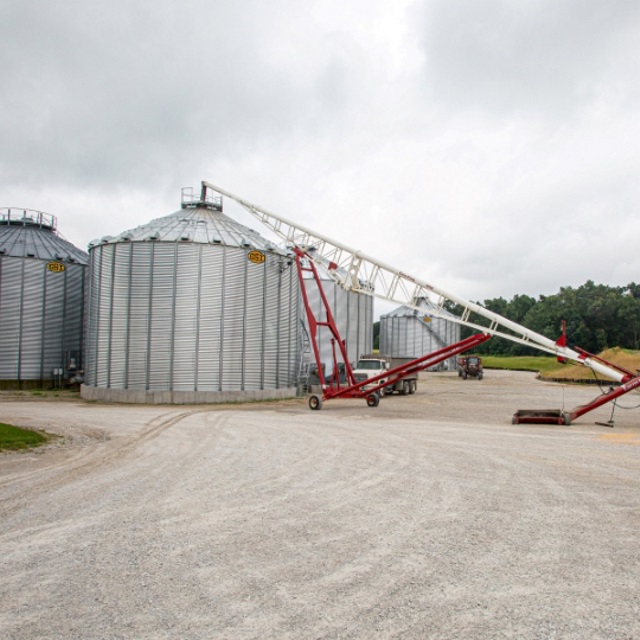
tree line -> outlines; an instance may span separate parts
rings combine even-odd
[[[592,353],[598,353],[608,348],[619,347],[636,350],[640,349],[640,285],[633,283],[626,286],[614,287],[598,284],[590,280],[578,287],[562,287],[557,294],[547,296],[541,295],[536,299],[527,295],[515,295],[510,301],[500,297],[478,303],[486,308],[551,339],[556,340],[561,334],[562,321],[566,322],[567,341],[569,345],[576,345]],[[540,351],[502,338],[493,338],[476,349],[478,353],[494,355],[540,355]],[[489,326],[489,321],[472,313],[470,321],[483,326]],[[447,309],[456,315],[462,314],[463,308],[451,304]],[[462,339],[477,331],[462,326]]]

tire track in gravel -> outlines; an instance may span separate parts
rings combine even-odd
[[[384,464],[377,468],[378,476],[369,479],[356,473],[353,479],[353,495],[346,495],[340,479],[322,488],[336,497],[336,508],[352,515],[370,490],[380,504],[385,483],[389,480],[387,496],[396,513],[412,514],[402,519],[385,523],[383,511],[377,512],[381,518],[353,516],[356,520],[368,523],[369,527],[357,535],[358,549],[352,532],[341,532],[336,528],[328,533],[317,525],[307,527],[316,540],[310,547],[315,554],[323,553],[322,572],[303,554],[298,551],[298,562],[307,568],[308,577],[297,584],[297,597],[308,602],[318,602],[318,610],[330,611],[341,620],[353,618],[358,609],[369,613],[399,598],[398,594],[416,592],[443,570],[452,577],[443,592],[434,594],[437,599],[454,598],[468,583],[477,584],[479,594],[491,587],[484,578],[500,556],[510,563],[504,570],[516,574],[519,570],[535,571],[535,561],[550,553],[547,541],[542,539],[523,561],[526,547],[511,545],[524,532],[535,533],[540,523],[531,515],[560,493],[561,502],[568,497],[561,489],[561,478],[543,480],[541,495],[530,492],[538,479],[538,473],[545,465],[523,466],[521,458],[511,459],[506,449],[490,447],[483,440],[469,441],[466,429],[421,432],[419,427],[398,421],[383,434],[373,420],[366,427],[375,431],[375,443],[372,447],[361,430],[332,427],[345,443],[351,436],[371,465],[370,452],[384,450],[395,478],[385,478],[387,471]],[[409,491],[406,497],[402,495],[402,483],[411,477],[407,472],[413,465],[419,473],[426,473],[441,454],[447,461],[438,468],[436,464],[423,488],[429,494],[422,509],[415,499],[420,497],[420,491]],[[510,522],[511,513],[502,503],[502,497],[508,495],[511,504],[526,504],[522,521]],[[489,597],[477,596],[483,606],[491,606]],[[432,451],[427,456],[420,453],[421,445]],[[475,484],[491,488],[480,494]],[[445,481],[438,480],[438,471],[444,471]],[[441,526],[450,533],[447,537],[438,531]],[[402,629],[402,622],[395,620],[396,630]],[[381,581],[378,577],[382,570],[387,577]],[[314,594],[328,594],[324,601]],[[535,499],[526,505],[527,494]],[[345,544],[352,547],[345,552]]]
[[[8,575],[0,589],[7,615],[3,635],[21,640],[36,637],[124,637],[326,638],[579,637],[638,637],[634,605],[638,574],[637,531],[638,448],[632,436],[601,439],[595,428],[563,429],[507,425],[514,401],[450,380],[450,394],[442,401],[426,393],[382,403],[375,412],[339,401],[316,413],[295,406],[218,409],[168,425],[178,414],[162,413],[129,439],[119,458],[53,493],[36,496],[30,513],[12,516],[0,538]],[[433,402],[443,404],[455,395],[456,418],[450,419]],[[26,594],[23,610],[15,601]]]
[[[80,452],[73,452],[71,456],[46,467],[15,474],[0,481],[0,490],[14,489],[13,495],[18,493],[18,500],[13,504],[9,503],[12,495],[6,495],[0,502],[0,514],[7,515],[12,512],[21,509],[30,498],[43,492],[49,492],[76,481],[94,472],[102,467],[116,463],[120,459],[131,455],[142,446],[157,438],[177,424],[195,414],[207,411],[206,409],[193,409],[178,413],[162,414],[150,420],[142,432],[120,438],[108,439]]]
[[[191,457],[197,454],[200,446],[191,434],[174,434],[168,444],[158,442],[167,431],[195,415],[205,413],[205,408],[181,412],[177,415],[160,415],[149,422],[150,427],[143,432],[121,439],[117,448],[85,462],[52,479],[43,477],[25,486],[20,484],[14,496],[0,503],[0,515],[5,525],[0,532],[0,540],[23,534],[38,537],[41,533],[56,530],[60,521],[67,527],[70,513],[77,515],[78,527],[89,526],[93,519],[106,511],[114,515],[123,510],[129,512],[143,508],[156,499],[158,488],[170,478],[184,474]],[[227,420],[227,415],[219,413],[208,431],[207,446],[214,444]],[[31,527],[22,528],[24,519],[38,522]]]
[[[306,413],[299,416],[285,416],[272,412],[259,414],[246,414],[241,417],[235,416],[222,444],[219,460],[229,465],[231,473],[221,480],[234,493],[240,494],[245,490],[258,498],[269,496],[262,508],[271,508],[290,499],[292,494],[304,493],[308,499],[316,498],[320,501],[344,487],[345,479],[340,476],[341,459],[354,454],[355,448],[362,448],[362,429],[355,430],[336,423],[333,416],[324,421],[308,417]],[[352,468],[349,483],[353,491],[370,488],[379,483],[379,471],[384,468],[397,467],[393,455],[386,446],[364,445],[369,461],[356,470]],[[249,462],[254,468],[248,470],[240,465],[245,455],[256,456]],[[255,451],[255,447],[263,447],[265,457],[261,462]],[[285,457],[280,457],[282,451],[288,452]],[[238,504],[245,504],[246,496]]]
[[[435,550],[441,550],[446,546],[437,530],[440,524],[456,519],[461,497],[455,486],[442,481],[433,471],[434,461],[449,444],[433,444],[429,438],[435,434],[423,433],[410,420],[392,424],[366,416],[366,423],[357,416],[334,418],[326,418],[313,424],[326,439],[326,452],[334,439],[340,446],[331,468],[314,466],[323,456],[311,461],[306,471],[310,478],[306,502],[301,491],[289,495],[289,502],[296,499],[299,504],[271,503],[271,518],[263,521],[264,531],[248,536],[243,532],[235,532],[245,550],[260,544],[261,552],[241,569],[247,581],[245,589],[250,589],[252,583],[278,584],[279,597],[287,600],[295,590],[296,602],[306,602],[306,615],[325,621],[327,610],[342,620],[357,618],[358,612],[376,607],[388,600],[389,592],[421,578],[420,573],[426,561],[435,562]],[[255,566],[261,566],[261,573],[256,573]],[[328,628],[326,637],[333,635]],[[381,572],[389,577],[381,579]]]
[[[234,417],[234,427],[227,435],[227,455],[232,456],[237,455],[242,450],[253,451],[254,446],[259,445],[265,447],[265,453],[268,457],[267,464],[259,470],[263,474],[260,478],[244,476],[239,468],[234,475],[229,477],[230,485],[241,488],[251,485],[252,493],[263,494],[270,490],[275,501],[282,500],[285,492],[309,475],[309,470],[317,468],[320,460],[326,468],[337,458],[344,447],[344,441],[331,430],[318,429],[316,423],[308,424],[308,420],[285,417],[274,412],[267,412],[259,414],[247,414],[241,418]],[[310,479],[302,482],[306,489],[310,483]]]
[[[237,470],[219,490],[226,498],[221,508],[225,516],[217,519],[218,535],[246,550],[261,547],[262,551],[247,573],[261,567],[259,580],[278,582],[283,557],[287,558],[285,569],[311,602],[316,590],[346,593],[351,590],[370,589],[380,565],[393,566],[424,522],[424,511],[418,518],[412,514],[412,500],[422,498],[439,513],[434,519],[440,520],[455,510],[459,495],[432,474],[414,478],[426,466],[418,449],[406,445],[415,443],[411,433],[388,428],[383,420],[354,421],[354,416],[343,419],[328,415],[324,418],[301,419],[280,416],[277,424],[262,426],[263,435],[272,441],[283,437],[282,447],[295,454],[279,461],[278,465],[255,474],[255,460],[248,460],[246,468],[241,465],[242,450],[232,451],[226,467]],[[392,502],[406,517],[386,517],[386,506]],[[257,518],[262,524],[259,530],[248,531],[245,523]],[[363,522],[362,531],[355,531],[347,524],[354,518]],[[247,468],[253,472],[251,480],[246,482]],[[254,440],[246,445],[249,450],[256,449]],[[404,485],[405,480],[416,485],[407,490]],[[240,429],[235,435],[243,437]]]

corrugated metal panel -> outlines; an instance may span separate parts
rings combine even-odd
[[[132,272],[129,291],[123,293],[124,297],[118,303],[129,307],[128,363],[127,370],[126,388],[133,389],[146,390],[148,382],[149,324],[150,319],[151,291],[153,286],[152,265],[152,257],[153,245],[149,243],[135,243],[131,258],[131,268]]]
[[[347,291],[343,289],[332,280],[328,279],[322,279],[321,284],[342,338],[346,340],[347,354],[349,360],[352,364],[357,361],[361,354],[370,352],[372,348],[373,322],[373,302],[371,297]],[[318,344],[322,361],[328,369],[333,366],[333,349],[331,343],[332,334],[327,328],[320,328],[318,332]],[[313,278],[305,281],[311,309],[318,320],[324,320],[324,310],[319,289]],[[303,354],[306,362],[315,362],[313,351]],[[307,326],[306,315],[302,310],[302,315]]]
[[[20,350],[22,282],[22,270],[25,260],[0,256],[0,368],[0,380],[17,380],[19,373]]]
[[[85,383],[89,385],[95,385],[99,384],[96,374],[96,367],[98,356],[96,335],[99,324],[99,318],[98,307],[100,299],[100,282],[99,267],[102,251],[102,247],[98,247],[91,252],[89,260],[89,273],[87,291],[87,303],[86,307],[87,319],[87,327],[84,371]],[[102,383],[106,387],[106,381]]]
[[[244,352],[244,390],[260,390],[262,386],[265,340],[265,305],[267,294],[265,289],[267,280],[265,276],[267,267],[266,262],[255,264],[250,262],[245,255],[246,275],[244,330],[245,335]]]
[[[349,324],[349,318],[348,314],[349,304],[349,299],[347,295],[340,295],[346,293],[339,287],[335,286],[335,284],[331,283],[331,294],[328,299],[332,307],[334,318],[343,340],[348,338]],[[328,342],[329,353],[333,354],[330,342],[330,335],[327,331],[324,336]],[[330,355],[329,360],[325,361],[328,367],[333,365],[333,356]],[[323,350],[328,347],[324,343]],[[336,350],[339,347],[336,344]],[[340,354],[339,350],[335,352]]]
[[[20,361],[19,378],[25,380],[36,380],[41,378],[42,367],[41,369],[43,347],[44,315],[44,276],[45,270],[42,262],[35,260],[25,260],[23,274],[23,293],[22,304]]]
[[[201,288],[200,263],[202,245],[172,245],[176,251],[177,259],[177,269],[175,275],[175,316],[173,338],[173,345],[167,353],[173,353],[173,389],[178,390],[195,390],[197,365],[196,359],[198,350],[200,313],[202,302],[200,298]],[[173,334],[169,333],[168,338]]]
[[[97,348],[101,356],[98,360],[96,370],[96,375],[99,380],[104,381],[103,384],[108,385],[109,359],[111,346],[110,333],[112,321],[112,295],[114,263],[114,247],[105,247],[103,253],[103,259],[100,265],[100,284],[102,289],[102,293],[98,307],[98,312],[100,320],[95,336]]]
[[[186,241],[164,242],[160,233],[153,241],[120,240],[94,244],[91,249],[92,267],[88,368],[97,372],[87,376],[87,383],[115,388],[186,391],[251,391],[295,385],[298,365],[298,294],[295,270],[285,263],[280,253],[265,252],[265,262],[248,261],[248,253],[256,246],[228,246],[210,242],[212,229],[207,219],[188,223],[199,225]],[[109,327],[108,344],[100,340],[105,323]],[[245,230],[238,225],[232,231],[238,238]],[[101,363],[110,362],[104,376]],[[111,266],[104,265],[108,259],[114,260]]]
[[[78,352],[76,357],[80,360],[83,344],[83,294],[85,266],[77,263],[66,263],[64,271],[52,271],[47,268],[48,261],[35,258],[21,258],[9,256],[0,256],[0,368],[0,380],[45,382],[52,379],[53,369],[64,368],[71,352]]]
[[[69,357],[74,359],[77,370],[83,368],[84,333],[85,329],[84,298],[86,282],[87,267],[79,264],[68,264],[65,273],[65,302],[63,332],[63,350]]]
[[[225,286],[224,271],[224,249],[220,247],[216,250],[209,249],[202,252],[200,265],[201,275],[199,318],[199,325],[197,385],[194,390],[205,391],[220,391],[221,355],[221,345],[223,330],[223,291]]]
[[[186,241],[196,244],[219,244],[223,246],[238,248],[245,248],[249,247],[263,251],[271,251],[275,249],[270,242],[255,231],[239,223],[220,212],[204,207],[183,209],[167,216],[156,219],[130,230],[125,231],[114,237],[106,237],[92,242],[90,246],[97,246],[106,243],[157,241],[171,243],[182,243]]]
[[[67,282],[73,274],[68,268],[61,272],[52,272],[43,268],[44,280],[44,300],[42,322],[43,326],[42,337],[42,352],[41,357],[42,377],[47,378],[53,375],[53,369],[64,368],[65,364],[64,328],[69,319],[67,317],[68,299],[66,294]]]
[[[407,356],[416,358],[435,351],[446,345],[450,345],[460,340],[460,329],[457,324],[442,318],[431,318],[429,322],[424,320],[431,308],[426,306],[424,314],[411,308],[402,307],[381,317],[380,334],[380,351],[386,354],[397,357]],[[449,361],[448,367],[455,367],[455,357]]]
[[[192,251],[181,251],[181,260],[177,262],[177,245],[164,243],[151,243],[151,260],[152,286],[150,291],[148,351],[148,381],[147,388],[151,390],[171,390],[172,374],[180,376],[186,370],[190,372],[186,384],[192,388],[195,352],[195,319],[193,311],[194,300],[197,300],[197,289],[194,289],[194,277],[186,278],[182,277],[185,270],[197,264],[197,256],[192,255],[194,247],[190,246],[184,248]],[[177,363],[176,372],[172,371],[173,342],[174,336],[188,343],[177,349],[178,353],[189,354],[188,367],[183,367],[181,363]],[[179,325],[179,330],[173,331],[174,324],[186,320],[186,326]],[[185,313],[184,297],[189,301],[189,314]]]
[[[245,334],[244,309],[245,308],[246,276],[247,261],[244,252],[225,249],[225,281],[223,309],[223,327],[221,379],[221,390],[243,390]]]
[[[363,307],[361,304],[361,295],[347,295],[347,330],[346,334],[347,346],[347,351],[350,363],[355,363],[362,352],[361,335],[363,329],[358,321],[361,311],[363,311]]]
[[[10,210],[3,207],[0,211],[0,252],[7,257],[28,258],[37,259],[45,261],[60,261],[66,264],[78,263],[87,266],[89,255],[55,233],[54,226],[44,226],[33,223],[33,219],[39,215],[44,215],[54,220],[56,216],[28,210]],[[9,218],[6,211],[12,211]]]
[[[286,294],[283,290],[287,285],[287,281],[291,276],[291,267],[286,267],[284,262],[272,257],[265,265],[264,335],[263,340],[263,347],[264,355],[261,374],[261,388],[279,388],[280,384],[278,379],[279,359],[287,360],[287,345],[284,340],[286,333],[283,329],[283,305],[287,299]]]
[[[109,297],[111,326],[110,331],[110,343],[108,347],[108,375],[104,385],[116,388],[124,388],[127,382],[127,372],[129,357],[128,347],[129,327],[129,312],[130,300],[129,293],[131,286],[131,265],[133,246],[126,244],[121,244],[110,247],[104,247],[103,250],[108,249],[113,261],[112,279],[108,288],[103,291],[104,295]]]
[[[280,325],[277,331],[279,347],[277,365],[277,388],[283,388],[292,386],[296,383],[300,367],[299,357],[300,335],[302,325],[299,313],[299,287],[297,274],[294,268],[283,270],[279,295],[279,311]]]

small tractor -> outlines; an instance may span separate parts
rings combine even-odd
[[[458,375],[466,380],[469,377],[476,377],[480,381],[483,377],[483,372],[482,359],[477,356],[467,356],[458,358]]]

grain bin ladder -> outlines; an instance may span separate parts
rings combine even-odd
[[[489,336],[495,336],[554,355],[561,361],[569,360],[589,368],[621,385],[618,396],[640,387],[640,376],[617,367],[582,350],[568,347],[564,334],[555,342],[550,339],[487,309],[479,304],[468,301],[424,280],[412,276],[370,256],[327,237],[232,194],[208,182],[202,182],[203,197],[209,189],[236,202],[274,233],[290,247],[300,249],[315,263],[322,266],[333,280],[346,290],[373,296],[421,311],[417,302],[422,298],[437,299],[431,315],[464,325]],[[528,411],[518,411],[514,416],[517,422],[543,422],[544,416],[532,416],[536,419],[529,420]],[[460,306],[463,310],[459,318],[444,312],[444,306],[447,301]],[[547,410],[556,414],[548,416],[546,422],[557,424],[560,416],[566,425],[565,412],[558,410]],[[489,320],[490,324],[486,327],[469,321],[472,313]],[[598,397],[575,417],[602,405]],[[573,412],[569,412],[569,424]]]

